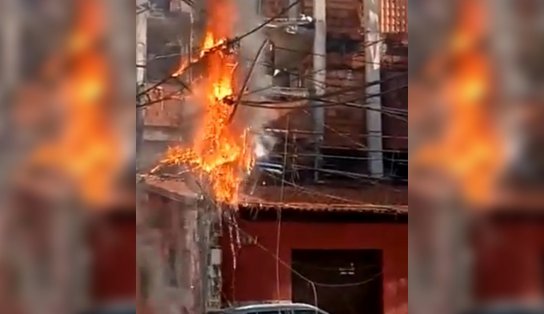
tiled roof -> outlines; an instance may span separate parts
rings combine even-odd
[[[253,208],[265,210],[280,208],[307,211],[364,212],[390,214],[404,214],[408,212],[406,188],[395,188],[388,186],[377,185],[360,188],[351,188],[320,186],[309,186],[299,187],[287,186],[283,188],[276,186],[264,186],[256,187],[252,193],[248,191],[241,195],[239,205],[244,208]],[[198,197],[198,193],[182,180],[172,179],[160,179],[156,177],[145,177],[145,184],[147,189],[164,195],[173,199],[180,199],[186,197]]]
[[[407,4],[408,0],[382,0],[382,8],[381,31],[384,33],[406,33],[408,30],[407,26],[408,24],[408,13]]]

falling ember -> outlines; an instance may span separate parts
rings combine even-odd
[[[238,61],[234,55],[215,48],[223,45],[232,34],[233,17],[228,11],[233,8],[231,1],[209,0],[208,5],[211,14],[199,58],[206,58],[206,78],[195,90],[195,96],[203,107],[204,116],[197,130],[192,146],[188,148],[175,147],[168,150],[160,165],[177,165],[184,164],[190,166],[193,171],[206,178],[217,201],[232,204],[236,204],[240,186],[244,177],[253,167],[254,159],[252,147],[252,139],[248,131],[238,132],[229,126],[229,118],[232,113],[233,109],[228,100],[234,95],[233,73]],[[183,63],[173,76],[178,76],[186,67]]]
[[[459,185],[460,191],[467,202],[477,205],[485,203],[491,199],[493,192],[493,187],[503,166],[504,156],[504,145],[498,132],[497,122],[493,120],[492,114],[489,105],[492,83],[492,74],[489,55],[481,49],[482,40],[487,34],[486,12],[483,1],[461,1],[461,15],[448,51],[448,60],[453,61],[456,66],[446,81],[446,87],[442,94],[443,98],[448,105],[447,110],[447,118],[443,126],[444,132],[431,143],[425,145],[413,157],[415,162],[441,169]]]
[[[61,131],[58,137],[40,147],[34,156],[34,162],[52,167],[58,170],[74,183],[83,200],[92,205],[100,205],[111,200],[111,193],[115,178],[122,163],[119,150],[120,144],[108,118],[107,99],[111,85],[107,59],[103,50],[97,45],[104,34],[104,26],[101,22],[104,15],[101,1],[77,1],[76,24],[61,54],[61,59],[68,65],[62,75],[63,83],[60,96],[61,100],[63,116]]]

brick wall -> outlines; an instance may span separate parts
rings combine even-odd
[[[335,146],[361,148],[365,142],[364,134],[365,130],[365,111],[361,108],[342,106],[326,107],[325,114],[325,120],[326,124],[324,141],[326,146]],[[327,93],[332,93],[341,91],[341,94],[329,97],[328,100],[337,103],[350,103],[357,104],[361,103],[361,98],[364,94],[364,72],[348,69],[329,69],[327,72]]]
[[[329,101],[340,102],[357,100],[360,104],[364,103],[365,82],[364,23],[363,0],[327,0],[327,67],[328,67],[326,92],[330,93],[353,85],[354,90],[339,97],[331,97]],[[325,145],[349,148],[362,148],[366,143],[365,132],[365,110],[360,108],[336,106],[325,108],[325,121],[327,125],[325,132]],[[387,48],[391,42],[397,43],[408,39],[403,35],[407,30],[407,0],[382,0],[382,17],[381,29],[387,37]],[[384,144],[391,149],[406,149],[407,124],[402,121],[384,115],[384,134],[387,138]],[[383,106],[407,109],[407,98],[403,89],[389,94],[382,98]],[[277,13],[288,4],[288,0],[263,0],[263,13],[267,16],[271,16]],[[384,59],[386,69],[390,67],[391,62],[395,63],[395,69],[384,74],[388,77],[406,69],[406,67],[399,68],[398,64],[405,64],[405,56],[396,56],[392,58],[388,56]],[[313,0],[304,0],[299,10],[306,15],[313,15]],[[303,119],[311,122],[311,116],[309,112],[299,111],[292,115],[292,120],[299,121]],[[381,88],[386,90],[397,88],[404,82],[404,77],[390,82]],[[398,50],[395,43],[387,53],[394,53]],[[311,73],[311,62],[309,62],[307,73]],[[306,85],[312,86],[311,80],[307,80]]]
[[[326,9],[327,18],[327,26],[328,36],[342,36],[356,40],[363,40],[363,34],[361,31],[363,12],[362,0],[326,0],[327,10]],[[303,0],[302,12],[307,15],[312,16],[313,14],[313,0]]]
[[[382,104],[386,107],[391,108],[408,110],[408,75],[406,71],[400,70],[396,70],[382,69],[382,79],[385,81],[382,85],[382,91],[386,93],[382,97]],[[408,122],[406,118],[404,120],[394,115],[383,115],[382,121],[383,133],[384,136],[383,143],[384,148],[390,150],[408,150]]]

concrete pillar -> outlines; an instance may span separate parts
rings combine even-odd
[[[370,175],[375,178],[380,178],[384,176],[383,157],[382,126],[382,118],[381,111],[382,107],[380,94],[381,90],[380,84],[373,84],[370,86],[366,87],[366,105],[369,107],[366,111],[367,145],[369,152],[368,170]],[[365,45],[365,64],[366,83],[381,81],[380,71],[380,67],[382,46],[380,30],[380,16],[381,8],[380,1],[374,0],[364,0],[364,7]],[[379,95],[373,97],[371,95]]]
[[[325,94],[326,74],[327,65],[326,54],[327,33],[326,16],[326,0],[313,0],[314,12],[313,11],[315,25],[313,57],[314,85],[314,98],[320,98]],[[319,107],[322,103],[315,100],[313,109],[314,131],[316,135],[316,152],[317,156],[315,160],[315,168],[319,169],[322,163],[322,159],[320,155],[320,148],[324,137],[325,115],[325,111],[324,107]],[[314,176],[315,181],[319,181],[318,171],[315,171]]]
[[[145,80],[147,52],[147,12],[142,12],[136,15],[136,63],[138,66],[136,72],[136,77],[137,89],[139,90],[143,87]],[[136,155],[137,160],[136,164],[137,170],[139,167],[141,150],[143,143],[144,120],[143,109],[136,109]],[[143,0],[136,0],[137,10],[135,11],[142,11],[141,8],[147,1]]]

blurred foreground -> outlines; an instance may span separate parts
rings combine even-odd
[[[101,308],[116,308],[130,311],[134,304],[136,266],[134,192],[135,109],[134,24],[135,4],[129,1],[30,1],[2,0],[0,4],[2,31],[0,49],[1,63],[0,182],[0,313],[74,313]],[[542,157],[544,64],[542,60],[544,3],[538,0],[526,1],[420,1],[410,0],[409,4],[411,48],[410,55],[410,98],[411,190],[409,306],[411,313],[457,313],[488,308],[517,311],[521,308],[539,308],[544,294],[544,201],[540,192],[543,185],[544,165]]]
[[[410,53],[410,148],[409,305],[411,313],[456,313],[470,311],[488,313],[524,313],[522,309],[541,313],[544,290],[544,202],[542,194],[544,167],[542,156],[543,125],[542,86],[544,76],[542,59],[544,3],[540,1],[413,1],[409,2],[411,48]]]
[[[135,204],[134,199],[135,107],[134,26],[135,4],[131,1],[34,1],[0,0],[1,43],[0,106],[0,140],[2,151],[0,158],[0,199],[1,203],[0,232],[0,313],[79,313],[109,308],[135,312]]]

